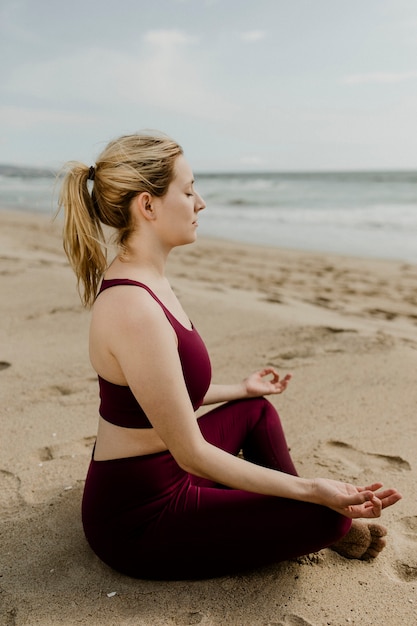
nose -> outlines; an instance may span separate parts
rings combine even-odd
[[[202,210],[206,208],[206,204],[205,202],[198,192],[194,191],[195,197],[195,209],[197,212]]]

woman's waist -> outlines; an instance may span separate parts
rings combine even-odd
[[[99,461],[93,457],[87,474],[84,491],[84,505],[89,511],[89,516],[101,518],[102,522],[123,516],[125,512],[135,510],[141,519],[144,512],[163,509],[177,493],[181,493],[191,483],[191,477],[176,462],[170,452],[166,451],[134,456],[129,456]]]
[[[158,453],[167,451],[167,447],[157,433],[153,428],[126,428],[114,425],[106,421],[100,416],[96,443],[93,458],[97,461],[103,461],[134,457],[153,455]]]

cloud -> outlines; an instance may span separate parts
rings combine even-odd
[[[341,82],[348,85],[373,83],[376,84],[388,84],[404,82],[416,79],[417,77],[417,71],[409,71],[405,72],[396,72],[398,73],[381,72],[357,74],[350,75],[343,77]]]
[[[233,119],[240,108],[239,104],[235,105],[219,93],[215,86],[215,76],[210,76],[211,69],[201,56],[200,47],[195,45],[199,41],[188,33],[174,30],[149,30],[134,47],[124,51],[98,47],[79,48],[69,54],[37,62],[27,62],[17,67],[3,83],[3,91],[10,98],[35,102],[35,108],[70,109],[81,111],[108,113],[140,106],[211,121],[220,121],[226,123]]]
[[[250,31],[242,32],[240,36],[241,40],[245,42],[250,43],[254,43],[259,41],[265,38],[267,36],[266,35],[265,31],[259,30],[252,30]]]
[[[199,47],[193,48],[192,55],[189,51],[189,46],[193,46],[197,40],[193,37],[179,31],[158,30],[160,31],[149,31],[144,38],[147,48],[138,65],[137,85],[136,89],[138,98],[150,105],[199,118],[211,120],[227,120],[232,118],[236,111],[236,107],[219,94],[211,83],[209,74],[203,75],[204,64],[199,57]]]

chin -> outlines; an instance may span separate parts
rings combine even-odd
[[[197,230],[198,229],[194,228],[190,235],[188,239],[188,243],[190,243],[194,242],[197,238]]]
[[[178,239],[173,245],[173,247],[177,247],[185,245],[188,245],[195,242],[197,238],[197,236],[195,232],[194,234],[189,237],[181,239]]]

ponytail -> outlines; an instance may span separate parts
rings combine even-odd
[[[63,246],[71,266],[77,276],[77,285],[81,300],[84,306],[89,307],[93,304],[102,275],[107,267],[106,244],[101,224],[96,211],[93,200],[88,189],[87,182],[91,175],[91,169],[79,162],[71,162],[66,165],[67,171],[61,185],[59,200],[59,208],[64,208]]]
[[[90,168],[79,162],[68,162],[64,169],[66,172],[60,189],[59,208],[64,208],[65,216],[63,237],[64,249],[77,278],[78,290],[84,306],[90,307],[94,302],[102,276],[107,268],[107,246],[102,226],[107,226],[115,230],[115,242],[121,249],[126,250],[128,246],[128,241],[135,227],[131,212],[131,202],[139,193],[146,192],[156,197],[164,197],[174,176],[174,166],[176,158],[183,153],[181,146],[165,135],[149,135],[144,133],[124,136],[110,142],[96,161],[96,166]],[[88,180],[92,181],[92,190],[90,195]]]

